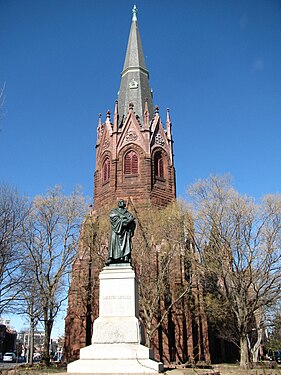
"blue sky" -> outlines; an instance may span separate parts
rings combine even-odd
[[[150,82],[154,92],[154,104],[160,106],[160,113],[165,121],[165,110],[169,106],[173,123],[175,159],[178,195],[183,196],[189,184],[212,173],[231,173],[235,187],[241,192],[257,197],[270,192],[280,192],[281,172],[281,2],[276,0],[223,0],[142,0],[137,3],[139,25],[147,66],[150,72]],[[78,184],[82,185],[85,194],[92,197],[97,117],[101,112],[104,120],[107,109],[113,110],[119,86],[131,20],[132,1],[67,0],[0,0],[0,85],[6,84],[4,115],[0,123],[0,179],[17,186],[20,191],[31,196],[42,193],[56,184],[61,184],[67,194]]]
[[[165,122],[166,107],[170,108],[173,127],[175,160],[178,196],[184,196],[187,186],[200,178],[205,178],[212,174],[231,174],[237,191],[260,198],[263,194],[281,192],[281,1],[275,0],[141,0],[137,2],[139,25],[147,67],[150,73],[150,83],[154,93],[154,104],[160,106],[160,114]],[[0,121],[0,180],[16,186],[20,192],[32,196],[43,193],[50,187],[60,183],[67,195],[76,184],[82,185],[85,195],[92,196],[97,118],[100,112],[104,121],[107,109],[113,110],[119,88],[130,26],[133,1],[119,0],[0,0],[0,85],[6,84],[4,112]]]

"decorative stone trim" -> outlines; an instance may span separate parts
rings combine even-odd
[[[134,89],[138,88],[138,84],[137,81],[135,81],[134,77],[130,83],[129,82],[129,87],[130,89]]]
[[[110,141],[107,139],[105,139],[103,147],[104,149],[109,148],[110,144]]]
[[[157,144],[161,146],[164,146],[165,142],[162,136],[160,136],[162,135],[158,133],[155,138],[155,144]]]
[[[128,142],[132,142],[137,140],[138,138],[137,134],[136,133],[132,131],[128,131],[125,137],[125,140]]]

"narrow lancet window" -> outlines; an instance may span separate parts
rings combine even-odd
[[[138,163],[138,156],[134,151],[130,151],[125,155],[124,162],[124,174],[127,175],[134,175],[138,174],[138,168],[139,170]]]
[[[103,176],[103,181],[104,183],[108,181],[109,181],[110,177],[110,163],[109,158],[106,158],[103,164],[102,172]]]
[[[158,152],[155,154],[154,163],[155,173],[155,177],[162,178],[164,178],[164,167],[163,158],[160,152]]]

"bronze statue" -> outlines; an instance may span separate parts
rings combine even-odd
[[[118,208],[111,210],[109,217],[111,226],[108,256],[108,259],[105,265],[109,265],[113,263],[131,263],[131,251],[132,249],[131,238],[134,234],[135,226],[136,226],[134,217],[126,208],[126,203],[122,198],[118,203]]]

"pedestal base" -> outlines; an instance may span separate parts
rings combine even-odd
[[[163,371],[163,364],[155,361],[151,350],[143,345],[144,341],[141,326],[138,319],[139,314],[138,307],[139,300],[137,279],[134,271],[130,265],[120,265],[105,267],[100,274],[100,284],[99,317],[94,321],[93,330],[92,345],[85,347],[80,350],[80,359],[67,365],[67,372],[74,374],[154,374]]]
[[[93,344],[80,350],[80,360],[70,363],[67,368],[67,373],[104,374],[154,374],[163,371],[163,364],[153,360],[153,354],[151,350],[144,346],[139,344],[129,344],[121,343],[119,344]]]
[[[93,328],[94,332],[92,344],[102,344],[125,343],[137,343],[144,344],[144,340],[141,336],[141,329],[138,318],[132,317],[118,317],[118,320],[114,317],[98,317],[94,322]]]

